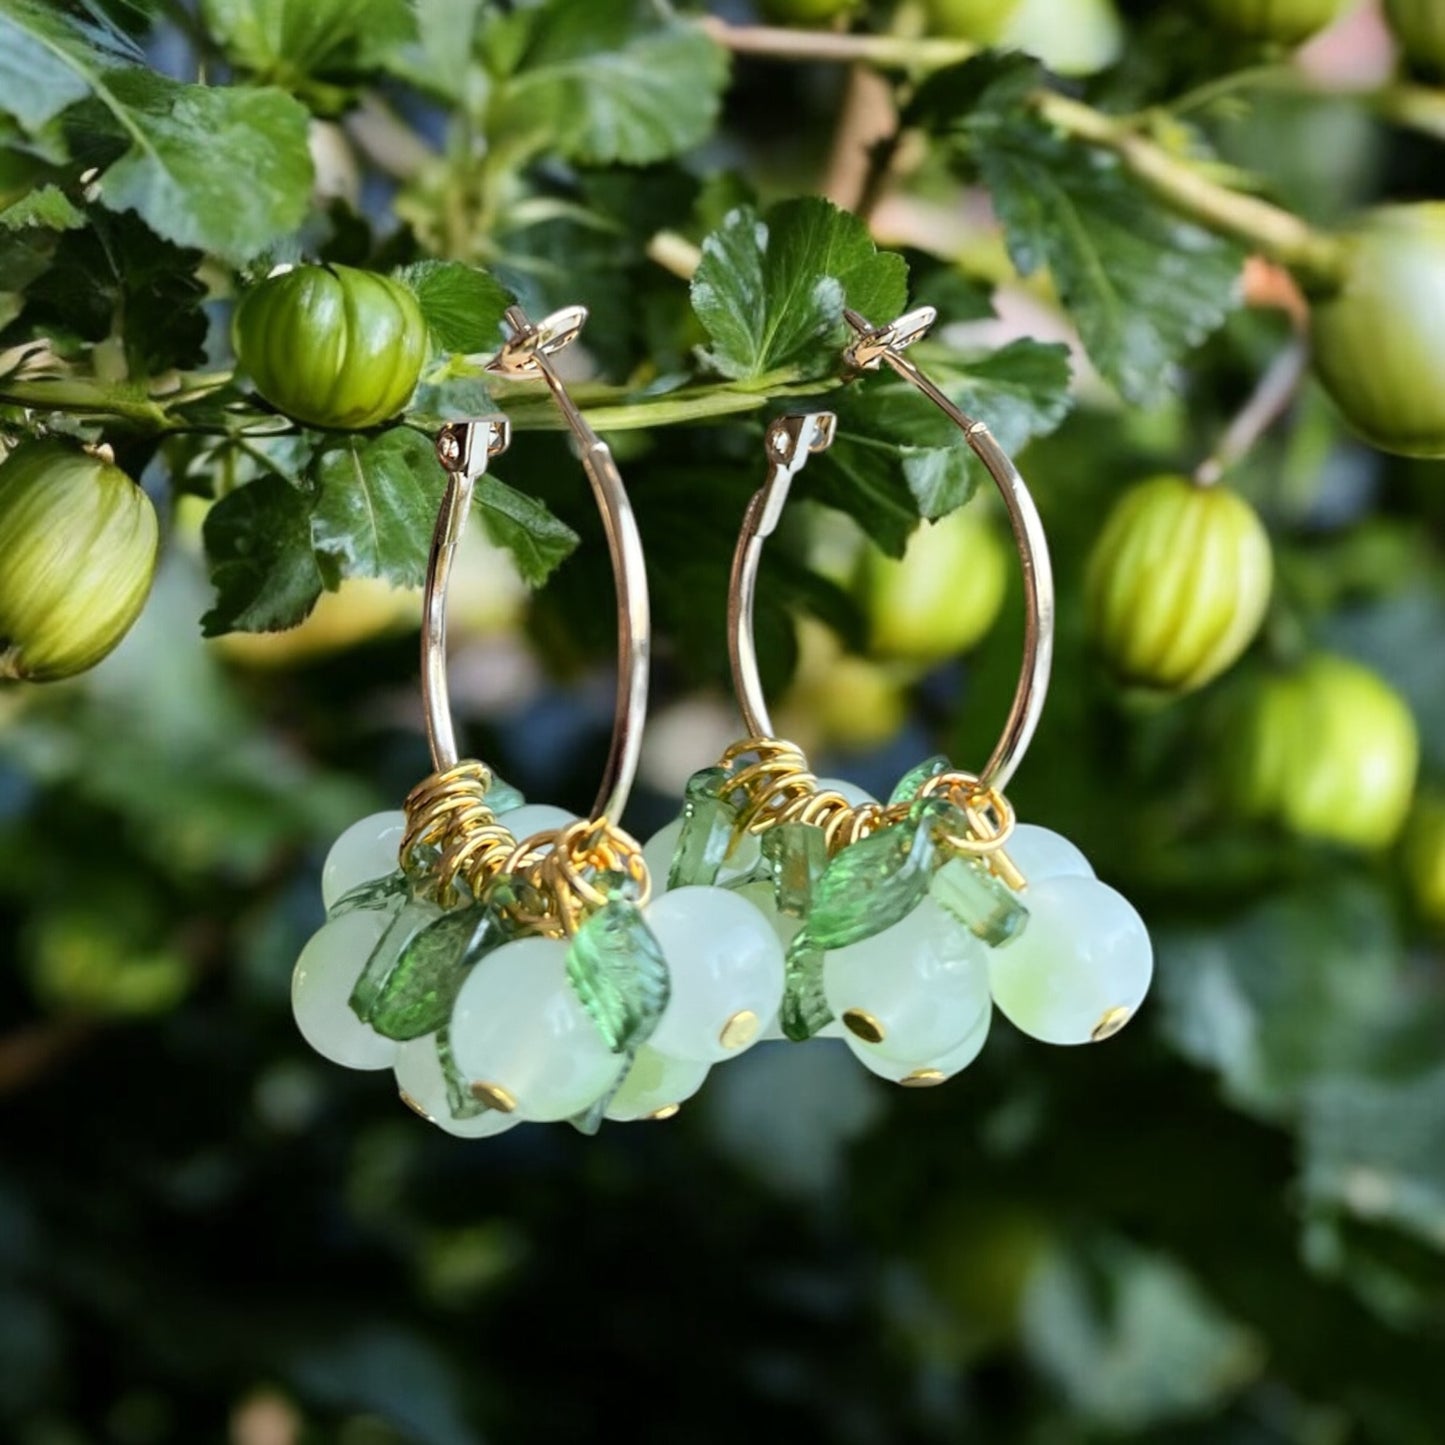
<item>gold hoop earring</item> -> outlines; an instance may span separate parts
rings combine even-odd
[[[824,1033],[843,1037],[861,1062],[884,1078],[911,1086],[940,1084],[976,1059],[987,1037],[995,1004],[1024,1033],[1051,1043],[1093,1042],[1115,1034],[1139,1007],[1152,977],[1152,951],[1145,926],[1125,899],[1097,880],[1080,850],[1056,833],[1017,821],[1003,791],[1025,756],[1047,696],[1054,623],[1053,580],[1043,526],[1024,479],[982,423],[968,417],[904,353],[936,319],[925,307],[880,328],[846,311],[854,337],[843,359],[855,373],[886,365],[930,399],[955,425],[994,481],[1008,511],[1023,570],[1027,616],[1022,670],[1005,727],[985,766],[975,775],[934,757],[908,772],[885,803],[840,780],[818,779],[800,748],[774,735],[759,675],[752,634],[755,586],[765,540],[777,526],[793,479],[811,457],[833,442],[831,413],[781,416],[767,431],[768,479],[748,507],[735,554],[729,595],[729,629],[734,686],[749,734],[689,782],[682,817],[646,845],[651,866],[669,888],[710,884],[737,889],[768,913],[788,946],[786,984],[775,1036],[802,1041]]]

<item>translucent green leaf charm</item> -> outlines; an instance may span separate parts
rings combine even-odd
[[[437,1032],[436,1043],[438,1056],[446,1086],[448,1105],[453,1117],[459,1119],[476,1118],[489,1107],[472,1093],[469,1082],[458,1068],[451,1053],[448,1030],[444,1028]]]
[[[406,873],[398,871],[381,878],[365,882],[350,890],[335,901],[327,913],[328,919],[335,919],[355,911],[399,910],[412,896],[411,882]]]
[[[823,983],[824,950],[811,940],[806,927],[793,941],[786,954],[784,993],[779,1020],[784,1035],[792,1041],[803,1042],[817,1035],[834,1017],[825,997]]]
[[[806,823],[784,823],[770,828],[762,835],[761,848],[773,886],[777,911],[791,916],[806,918],[810,911],[818,884],[828,865],[827,843],[822,829]]]
[[[670,997],[669,972],[660,947],[636,905],[618,898],[589,916],[574,934],[567,958],[567,973],[577,995],[614,1053],[635,1049],[651,1035]]]
[[[997,947],[1016,937],[1028,923],[1028,911],[1021,898],[980,861],[964,856],[957,856],[945,863],[932,878],[930,893],[942,907],[966,925],[974,935],[990,946]]]
[[[930,758],[917,765],[902,776],[892,792],[889,801],[890,805],[913,800],[922,786],[933,778],[948,770],[952,765],[947,757],[940,755]]]
[[[446,1023],[467,968],[506,939],[508,931],[490,909],[472,906],[445,913],[411,937],[376,993],[368,1022],[377,1033],[402,1042],[440,1030]]]
[[[432,903],[424,901],[407,902],[395,915],[373,950],[357,981],[350,998],[350,1007],[363,1022],[371,1023],[380,1001],[405,949],[415,935],[439,917],[440,910]]]
[[[725,798],[730,776],[723,768],[714,767],[695,772],[686,785],[682,814],[683,822],[677,850],[667,879],[669,889],[690,885],[714,885],[731,846],[738,811]]]
[[[934,811],[925,807],[915,810],[915,820],[884,828],[846,847],[834,857],[820,880],[805,931],[814,943],[825,950],[841,948],[879,934],[907,916],[926,895],[937,856],[932,834]]]
[[[639,1045],[635,1045],[624,1050],[618,1073],[605,1092],[586,1110],[572,1117],[567,1121],[578,1131],[590,1137],[596,1135],[605,1119],[606,1113],[622,1086],[633,1066]]]
[[[525,805],[525,797],[519,790],[493,774],[491,782],[486,791],[485,798],[486,806],[495,814],[499,814]]]

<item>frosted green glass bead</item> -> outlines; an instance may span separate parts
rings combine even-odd
[[[843,1035],[850,1049],[863,1065],[879,1077],[910,1087],[926,1087],[944,1083],[974,1062],[984,1048],[991,1026],[993,1010],[991,1005],[983,1010],[975,1024],[958,1044],[944,1054],[931,1058],[911,1060],[902,1062],[881,1056],[876,1049],[850,1034]]]
[[[620,1065],[574,992],[566,971],[568,943],[557,939],[530,937],[510,942],[486,956],[471,969],[458,994],[449,1031],[451,1053],[456,1066],[478,1096],[513,1105],[520,1118],[557,1122],[583,1112],[613,1083]]]
[[[671,997],[648,1043],[658,1051],[680,1059],[713,1062],[731,1058],[758,1040],[763,1028],[777,1011],[783,988],[784,956],[776,934],[764,915],[736,891],[687,885],[656,897],[645,910],[646,920],[663,951],[670,972]]]
[[[1051,1044],[1081,1044],[1111,1036],[1126,1024],[1147,993],[1152,975],[1152,948],[1145,925],[1130,904],[1114,890],[1091,878],[1061,876],[1043,880],[1029,889],[1030,921],[1024,932],[1003,948],[988,951],[988,964],[994,1001],[1011,1022],[1026,1034]]]
[[[362,1071],[392,1067],[398,1045],[392,1040],[383,1038],[357,1017],[350,1005],[351,994],[373,951],[391,925],[389,914],[361,909],[329,921],[312,936],[299,957],[292,978],[292,1008],[299,1031],[314,1050],[336,1064]]]
[[[711,1068],[706,1062],[670,1058],[644,1045],[638,1052],[626,1077],[606,1110],[605,1117],[610,1120],[624,1122],[657,1117],[667,1117],[676,1112],[678,1106],[697,1093]]]
[[[908,916],[880,934],[826,955],[823,972],[824,993],[831,1011],[852,1034],[880,1056],[902,1062],[936,1057],[953,1050],[977,1023],[979,1014],[989,1007],[989,975],[985,947],[932,899],[925,898]]]
[[[487,1137],[504,1132],[521,1122],[519,1114],[487,1109],[467,1118],[454,1118],[449,1104],[447,1083],[438,1052],[436,1034],[430,1034],[398,1046],[394,1068],[398,1090],[408,1106],[448,1134],[465,1138]]]
[[[1020,896],[987,869],[983,863],[965,856],[951,858],[934,875],[928,889],[933,899],[988,946],[998,946],[1010,940],[1023,930],[1029,916]]]
[[[644,844],[643,855],[651,880],[654,893],[665,892],[682,833],[684,819],[680,816],[652,835]]]
[[[329,910],[339,898],[361,884],[394,873],[399,867],[398,856],[406,826],[406,816],[400,809],[370,815],[349,826],[337,839],[328,854],[322,868],[321,887],[324,906]]]
[[[1055,832],[1037,825],[1022,823],[1016,825],[1004,849],[1030,885],[1057,876],[1094,877],[1094,870],[1085,855],[1070,840]]]
[[[576,815],[560,807],[542,804],[527,804],[497,815],[499,824],[507,828],[519,842],[539,833],[561,829],[578,820]]]

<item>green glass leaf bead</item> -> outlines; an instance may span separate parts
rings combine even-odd
[[[472,906],[445,913],[409,938],[388,975],[377,990],[368,1021],[378,1034],[400,1041],[408,1041],[436,1031],[446,1024],[467,967],[489,950],[507,939],[508,931],[491,909]]]
[[[933,778],[948,770],[952,765],[948,758],[938,754],[917,765],[902,776],[889,798],[890,805],[911,800],[916,797],[921,787]]]
[[[379,1003],[398,965],[404,950],[413,937],[437,918],[441,912],[435,904],[424,900],[405,903],[397,912],[375,946],[357,981],[350,998],[350,1007],[363,1022],[371,1023]]]
[[[496,815],[516,810],[524,806],[526,802],[524,795],[517,789],[494,774],[485,795],[486,806]]]
[[[945,910],[967,926],[975,936],[991,947],[997,947],[1016,937],[1028,923],[1028,911],[1021,898],[979,860],[965,856],[956,856],[944,864],[934,875],[930,884],[931,895]]]
[[[567,975],[576,994],[610,1049],[618,1053],[635,1049],[652,1034],[670,998],[669,972],[660,946],[636,905],[620,897],[587,917],[573,936],[566,960]]]
[[[779,913],[805,919],[810,912],[819,883],[829,864],[826,838],[821,828],[805,823],[784,823],[769,829],[762,836],[761,847],[763,859],[771,876],[776,907]]]
[[[610,1107],[622,1088],[635,1060],[635,1050],[625,1049],[622,1054],[615,1077],[602,1094],[586,1109],[570,1117],[567,1121],[575,1130],[590,1138],[598,1133]]]
[[[811,939],[806,928],[795,937],[786,954],[784,991],[779,1020],[783,1034],[789,1040],[803,1042],[814,1037],[835,1018],[824,993],[823,980],[825,951]]]
[[[814,944],[826,950],[842,948],[882,932],[907,916],[926,895],[938,853],[932,835],[936,811],[920,806],[913,821],[884,828],[844,848],[832,860],[819,883],[805,931]]]
[[[457,1064],[452,1053],[449,1028],[442,1028],[436,1034],[436,1048],[437,1058],[445,1081],[446,1101],[452,1117],[459,1120],[474,1119],[487,1112],[493,1112],[485,1102],[472,1093],[470,1083]]]
[[[404,872],[397,871],[382,877],[364,882],[343,893],[327,909],[327,919],[335,919],[357,911],[397,911],[410,899],[412,890],[410,880]]]
[[[682,828],[677,849],[667,881],[669,890],[684,886],[714,884],[731,848],[738,810],[724,797],[729,785],[729,776],[725,769],[714,767],[695,772],[686,785],[682,816]]]

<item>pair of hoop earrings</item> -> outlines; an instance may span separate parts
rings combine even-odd
[[[612,453],[573,405],[550,360],[579,334],[587,313],[572,307],[533,325],[516,307],[507,312],[508,338],[489,369],[546,383],[574,438],[606,527],[618,599],[619,677],[612,743],[597,800],[588,818],[526,801],[482,763],[458,758],[446,681],[446,588],[475,487],[511,435],[503,418],[447,426],[437,442],[446,481],[423,594],[422,687],[433,773],[410,793],[402,810],[364,818],[332,847],[321,876],[328,919],[303,950],[293,977],[293,1009],[302,1034],[326,1058],[353,1069],[392,1069],[403,1101],[449,1134],[494,1135],[521,1121],[569,1121],[591,1133],[605,1120],[666,1119],[700,1088],[709,1070],[763,1039],[839,1037],[874,1074],[910,1087],[942,1083],[972,1062],[985,1044],[995,1007],[1024,1033],[1056,1045],[1102,1040],[1121,1029],[1143,1000],[1153,971],[1149,936],[1133,907],[1097,879],[1083,853],[1060,835],[1017,821],[1003,791],[1023,759],[1045,702],[1051,659],[1055,601],[1043,526],[1021,475],[984,426],[963,414],[903,353],[936,319],[925,307],[880,328],[847,311],[853,338],[843,357],[851,372],[891,367],[958,425],[1005,501],[1023,567],[1027,622],[1021,674],[1003,734],[980,774],[963,773],[939,756],[911,769],[883,803],[845,781],[816,778],[799,748],[773,735],[753,644],[754,590],[766,538],[776,529],[794,476],[834,439],[830,412],[781,416],[767,428],[768,479],[746,510],[728,595],[732,680],[748,734],[688,781],[681,815],[643,846],[617,826],[635,776],[647,699],[650,628],[644,552]]]

